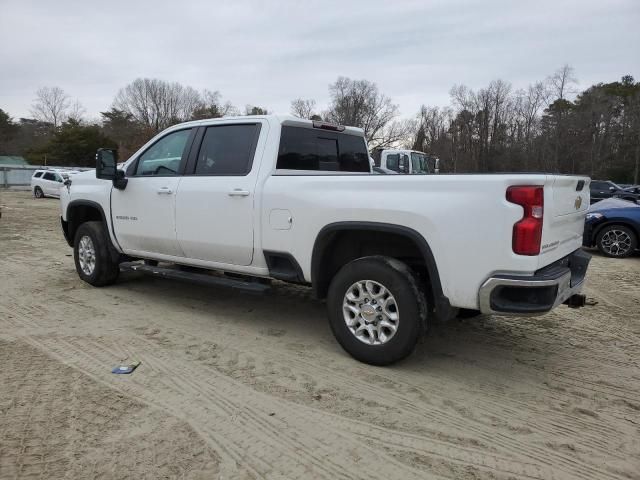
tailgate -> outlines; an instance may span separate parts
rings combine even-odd
[[[591,180],[587,177],[550,175],[545,183],[544,206],[544,215],[541,252],[539,258],[539,269],[567,255],[581,247],[586,214],[590,203],[589,185]]]

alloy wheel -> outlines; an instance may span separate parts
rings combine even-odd
[[[399,311],[396,299],[388,289],[380,283],[372,280],[362,280],[350,285],[343,299],[343,314],[344,320],[350,332],[360,341],[369,345],[383,345],[393,338],[397,331],[399,324]]]

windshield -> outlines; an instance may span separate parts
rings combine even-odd
[[[422,174],[429,173],[429,169],[424,154],[413,152],[411,152],[412,172],[415,173]]]

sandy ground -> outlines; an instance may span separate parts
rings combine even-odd
[[[640,257],[617,261],[593,255],[586,292],[599,304],[576,311],[563,307],[541,318],[484,317],[437,326],[409,359],[390,368],[369,367],[350,359],[332,339],[323,306],[304,289],[278,285],[268,296],[255,296],[127,274],[114,286],[97,290],[79,280],[58,225],[58,201],[33,199],[25,192],[0,192],[3,211],[0,226],[0,478],[190,478],[545,479],[640,479]],[[142,365],[130,376],[112,375],[109,370],[122,360],[141,359]]]

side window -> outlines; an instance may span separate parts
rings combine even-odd
[[[139,157],[135,174],[137,176],[172,176],[177,174],[186,145],[192,129],[186,129],[174,132],[167,135],[159,140],[148,149]]]
[[[301,127],[282,126],[281,137],[276,169],[318,171],[370,172],[370,166],[365,143],[362,137]]]
[[[399,165],[399,171],[401,172],[408,173],[409,171],[409,156],[405,154],[401,154],[400,156]]]
[[[251,170],[254,155],[260,129],[260,124],[234,124],[208,127],[203,138],[197,160],[195,171],[195,175],[204,175],[217,176],[230,175],[243,176],[248,174]]]
[[[341,170],[355,172],[370,172],[371,165],[369,159],[369,155],[363,137],[345,134],[339,135],[339,146]]]
[[[55,181],[56,179],[54,174],[50,172],[46,172],[45,174],[44,172],[43,179],[46,180]]]
[[[388,154],[386,164],[388,169],[395,171],[399,171],[399,154]]]
[[[606,189],[606,184],[603,182],[592,182],[590,188],[593,190],[602,190]]]
[[[34,178],[40,178],[42,176],[43,172],[37,172],[34,174]]]

